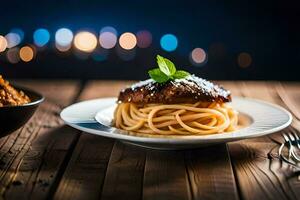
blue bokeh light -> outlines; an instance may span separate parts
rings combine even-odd
[[[14,28],[10,30],[10,33],[15,33],[19,35],[21,41],[19,42],[22,42],[24,38],[24,34],[25,35],[23,30],[19,28]]]
[[[73,34],[71,30],[66,28],[61,28],[56,31],[55,38],[56,43],[62,46],[66,46],[70,45],[73,39]]]
[[[163,35],[160,41],[160,44],[163,50],[164,49],[166,51],[170,52],[176,50],[176,49],[178,45],[178,41],[176,36],[172,34],[167,34]]]
[[[39,29],[38,29],[34,32],[33,37],[34,43],[39,47],[41,47],[45,45],[49,42],[50,38],[50,34],[48,30],[41,28]]]
[[[105,26],[107,27],[103,27],[100,32],[100,34],[105,32],[109,32],[112,33],[117,36],[117,34],[118,34],[116,29],[115,28],[110,26]]]

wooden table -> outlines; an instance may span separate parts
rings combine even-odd
[[[163,199],[263,199],[300,199],[300,182],[299,175],[293,169],[279,161],[277,157],[278,142],[283,141],[279,132],[270,136],[214,146],[201,149],[184,151],[162,151],[150,150],[127,145],[117,141],[81,132],[65,125],[60,118],[59,114],[62,108],[78,101],[100,97],[116,96],[119,90],[131,82],[117,81],[92,81],[85,83],[77,81],[29,81],[17,81],[46,95],[46,100],[33,117],[24,127],[7,137],[0,139],[0,188],[1,196],[6,199],[113,199],[144,199],[148,200]],[[234,95],[258,98],[281,105],[292,112],[294,117],[293,127],[300,131],[300,83],[260,82],[221,82],[226,88],[230,89]]]

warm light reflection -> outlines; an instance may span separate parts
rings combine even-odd
[[[243,68],[246,68],[250,66],[252,62],[252,59],[250,54],[248,53],[242,52],[244,53],[240,53],[238,56],[238,57],[237,61],[239,66]]]
[[[2,52],[6,50],[7,46],[7,42],[6,38],[1,35],[0,36],[0,52]]]
[[[101,32],[99,38],[99,42],[102,47],[106,49],[110,49],[114,47],[116,45],[117,41],[117,37],[114,33],[110,32]]]
[[[137,38],[137,46],[141,48],[146,48],[150,46],[152,42],[152,35],[149,31],[145,30],[141,31],[140,31],[136,34]]]
[[[205,51],[201,48],[196,48],[192,51],[191,56],[191,58],[193,62],[193,63],[198,64],[200,64],[206,61],[207,56]]]
[[[76,48],[82,51],[86,52],[90,52],[92,51],[96,48],[97,44],[97,39],[95,35],[89,32],[83,31],[85,32],[81,32],[77,33],[74,39],[74,44]]]
[[[25,46],[21,48],[19,54],[19,55],[22,61],[23,60],[24,62],[28,62],[32,60],[34,56],[34,52],[32,48],[29,46]]]
[[[18,63],[20,61],[19,52],[19,48],[15,47],[16,48],[12,48],[7,51],[6,56],[8,61],[13,64]]]
[[[134,34],[129,32],[125,32],[127,33],[124,33],[120,36],[119,41],[120,46],[124,49],[128,50],[132,49],[136,46],[137,42],[137,40]]]

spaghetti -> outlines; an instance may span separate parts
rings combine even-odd
[[[114,125],[118,128],[139,134],[162,135],[202,135],[233,131],[236,129],[238,121],[238,113],[233,109],[224,103],[210,102],[199,102],[192,104],[151,104],[141,105],[133,103],[124,102],[118,104],[114,114]]]

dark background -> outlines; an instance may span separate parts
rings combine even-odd
[[[160,54],[169,58],[175,62],[178,68],[182,68],[207,79],[222,79],[226,80],[239,79],[245,79],[258,80],[262,79],[275,80],[299,80],[298,70],[300,62],[300,7],[298,1],[265,1],[257,0],[221,1],[217,0],[197,1],[129,1],[71,0],[67,1],[53,0],[37,1],[29,0],[25,1],[0,1],[0,34],[4,35],[17,26],[25,31],[25,40],[21,45],[32,43],[32,33],[39,27],[47,28],[50,32],[51,38],[47,46],[38,52],[34,60],[28,63],[20,62],[16,64],[9,63],[5,58],[5,52],[0,53],[0,73],[9,78],[75,78],[86,79],[90,78],[97,79],[142,79],[147,78],[147,70],[156,66],[155,59],[156,54]],[[153,38],[152,46],[145,49],[135,48],[136,57],[128,62],[119,58],[115,49],[109,50],[108,59],[100,62],[94,60],[88,55],[87,59],[81,60],[76,57],[73,51],[62,54],[57,51],[54,46],[54,34],[57,29],[63,27],[69,28],[75,33],[80,30],[87,30],[98,33],[102,26],[112,26],[116,28],[119,34],[129,31],[135,33],[140,30],[148,29],[152,34]],[[161,36],[170,32],[178,37],[178,48],[173,52],[167,52],[161,49],[159,41]],[[189,54],[196,47],[202,47],[208,54],[208,61],[202,66],[193,66],[189,60]],[[237,62],[237,57],[242,52],[250,53],[253,62],[246,68],[241,68]]]

